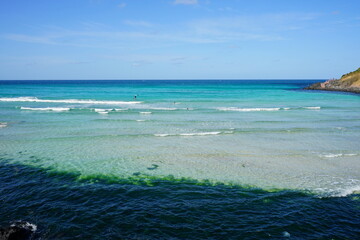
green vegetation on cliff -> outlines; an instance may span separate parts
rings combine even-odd
[[[358,69],[354,71],[343,75],[340,80],[345,86],[350,87],[360,88],[360,68],[358,68]]]
[[[358,69],[352,72],[342,75],[342,78],[353,75],[353,74],[360,73],[360,68],[358,68]]]

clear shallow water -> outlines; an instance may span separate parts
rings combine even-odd
[[[53,82],[4,82],[0,83],[0,140],[2,181],[8,187],[2,188],[4,205],[1,222],[25,218],[36,222],[47,238],[71,239],[70,234],[59,234],[64,231],[80,235],[85,233],[77,229],[88,229],[93,239],[118,236],[128,239],[176,238],[185,239],[194,238],[233,239],[287,238],[289,233],[293,239],[338,237],[351,239],[359,235],[359,202],[356,194],[360,187],[360,100],[359,95],[300,90],[310,81],[169,81],[133,82],[129,81]],[[90,225],[89,220],[99,218]],[[68,207],[72,214],[63,209]],[[27,190],[35,194],[25,194]]]

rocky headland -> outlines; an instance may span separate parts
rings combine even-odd
[[[360,68],[358,68],[358,69],[352,72],[345,74],[339,79],[333,79],[313,84],[308,87],[304,89],[311,90],[316,90],[337,91],[343,91],[348,92],[359,93],[360,95]]]

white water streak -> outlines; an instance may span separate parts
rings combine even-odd
[[[142,102],[137,101],[109,101],[89,100],[67,99],[56,99],[52,100],[44,99],[39,99],[35,97],[19,97],[17,98],[0,98],[1,103],[2,102],[31,102],[50,103],[60,103],[79,104],[96,104],[113,105],[132,104],[138,104]]]
[[[69,111],[70,109],[71,108],[55,107],[39,108],[23,107],[19,108],[22,110],[42,111],[51,111],[58,112]]]

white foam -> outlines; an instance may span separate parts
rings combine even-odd
[[[229,107],[220,107],[215,109],[222,111],[233,111],[244,112],[261,111],[273,111],[284,110],[286,111],[294,109],[300,109],[298,108],[292,108],[288,107],[280,108],[247,108]],[[317,106],[313,107],[299,107],[303,109],[314,110],[319,110],[322,108],[320,107]]]
[[[68,111],[71,109],[69,108],[59,107],[55,107],[39,108],[23,107],[22,107],[19,109],[25,110],[40,111],[52,111],[59,112]]]
[[[138,122],[143,122],[147,120],[145,120],[135,120]]]
[[[325,196],[326,197],[345,197],[354,194],[359,194],[360,192],[360,185],[354,185],[356,186],[351,186],[346,188],[328,189],[316,189],[320,196],[321,197]]]
[[[314,107],[303,107],[304,109],[315,110],[319,110],[322,108],[318,106]]]
[[[140,114],[152,114],[152,112],[140,112]]]
[[[171,134],[154,134],[154,136],[159,137],[164,137],[171,136]]]
[[[22,222],[20,223],[20,227],[26,228],[32,231],[32,232],[36,232],[37,230],[37,226],[34,224],[27,222]],[[14,227],[19,226],[19,224],[14,223],[14,224],[9,225],[12,227]]]
[[[322,155],[323,157],[330,158],[334,158],[343,156],[343,154],[325,154],[327,155]]]
[[[355,193],[359,193],[360,191],[360,186],[352,186],[354,187],[350,187],[343,190],[338,194],[334,196],[340,197],[344,197]]]
[[[89,100],[69,99],[56,99],[52,100],[46,99],[39,99],[35,97],[18,97],[16,98],[0,98],[1,103],[2,102],[32,102],[51,103],[61,103],[80,104],[96,104],[113,105],[132,104],[137,104],[142,102],[136,101],[109,101]]]
[[[198,136],[213,135],[217,135],[221,133],[222,132],[203,132],[201,133],[188,133],[178,134],[181,136]]]
[[[108,112],[113,110],[111,109],[99,109],[95,108],[94,111],[99,113],[102,112]]]
[[[7,123],[5,122],[0,122],[0,128],[2,128],[7,127]]]
[[[320,157],[331,158],[343,157],[343,156],[347,157],[345,156],[354,156],[358,155],[354,153],[345,154],[339,153],[341,154],[337,154],[329,153],[331,154],[326,154],[320,155]]]
[[[281,109],[279,108],[245,108],[229,107],[220,107],[215,109],[218,109],[216,110],[225,111],[235,111],[244,112],[261,111],[277,111]]]
[[[154,134],[154,136],[159,137],[176,136],[200,136],[213,135],[217,135],[223,133],[221,132],[203,132],[199,133],[189,133],[173,134]]]

